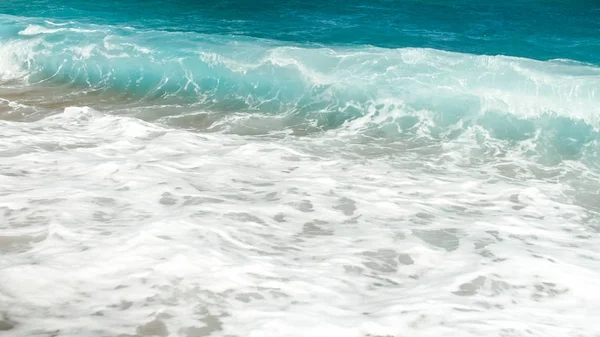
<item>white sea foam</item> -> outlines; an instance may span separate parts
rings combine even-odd
[[[59,32],[88,33],[99,32],[99,30],[88,29],[78,28],[49,28],[38,25],[34,25],[30,24],[23,30],[19,32],[19,35],[29,36],[29,35],[52,34]]]
[[[596,204],[599,173],[574,162],[547,168],[509,151],[497,157],[478,152],[478,144],[467,136],[454,142],[408,150],[386,143],[357,141],[352,135],[337,130],[314,137],[258,137],[217,133],[205,134],[183,131],[124,117],[116,117],[87,108],[74,107],[35,122],[0,122],[0,327],[7,327],[6,336],[208,336],[424,336],[594,336],[599,333],[600,295],[599,210]]]
[[[254,43],[217,44],[169,35],[181,55],[139,34],[120,36],[117,30],[83,37],[77,44],[50,38],[51,33],[96,33],[46,21],[47,27],[30,25],[17,38],[0,43],[0,81],[25,80],[31,75],[84,78],[67,88],[32,86],[0,91],[0,207],[0,332],[12,336],[437,336],[599,336],[600,326],[594,318],[600,314],[600,225],[598,149],[600,67],[564,60],[545,62],[501,56],[481,56],[417,48],[293,48]],[[110,90],[99,96],[78,86],[127,87],[132,83],[143,84],[142,104],[125,104]],[[180,104],[176,96],[185,89],[198,95],[194,104]],[[83,107],[59,108],[67,101],[104,106],[109,112]],[[152,106],[154,95],[170,98]],[[242,105],[253,112],[227,110]],[[262,113],[270,103],[277,113]],[[200,110],[211,103],[216,105],[215,111]],[[158,79],[155,84],[142,83],[145,78]],[[122,115],[137,115],[154,123]],[[213,91],[210,79],[219,79]]]
[[[34,48],[42,42],[40,38],[27,41],[11,41],[0,43],[0,81],[7,81],[25,78],[29,73],[28,66],[32,65],[33,57],[39,53],[34,53]]]

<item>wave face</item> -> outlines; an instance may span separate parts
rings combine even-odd
[[[426,0],[264,1],[0,0],[0,332],[14,337],[319,336],[378,337],[437,336],[599,336],[595,318],[600,316],[600,192],[600,7],[597,0],[512,0],[508,1]]]
[[[549,162],[596,157],[600,108],[600,66],[561,59],[542,61],[506,56],[475,55],[422,48],[405,48],[391,49],[362,46],[310,46],[299,44],[291,45],[272,40],[138,29],[123,27],[69,23],[34,22],[30,19],[7,17],[5,27],[12,33],[0,47],[2,58],[1,80],[13,86],[59,86],[65,100],[84,99],[91,96],[145,106],[168,104],[189,107],[159,112],[141,112],[141,118],[162,119],[184,127],[202,110],[204,116],[212,116],[194,127],[209,129],[233,128],[223,122],[244,113],[255,133],[267,133],[293,127],[318,130],[345,129],[376,137],[451,140],[470,132],[481,132],[493,139],[534,147]]]

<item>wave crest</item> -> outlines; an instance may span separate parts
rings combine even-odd
[[[72,96],[75,89],[86,89],[104,97],[127,97],[127,101],[147,105],[166,104],[188,105],[194,108],[154,114],[154,118],[165,118],[176,123],[191,119],[202,110],[213,116],[230,116],[226,118],[206,118],[211,129],[235,128],[236,118],[242,114],[242,124],[260,130],[294,127],[319,130],[339,130],[381,137],[423,137],[433,139],[452,139],[476,129],[495,139],[511,142],[544,143],[561,157],[577,157],[598,140],[600,101],[597,91],[600,86],[600,67],[566,60],[538,61],[514,57],[475,55],[420,48],[389,49],[368,47],[339,47],[286,46],[274,41],[235,37],[125,29],[114,27],[75,27],[72,23],[48,27],[29,23],[24,30],[16,26],[17,34],[0,42],[0,81],[21,79],[26,87],[35,84],[64,86],[65,95]]]

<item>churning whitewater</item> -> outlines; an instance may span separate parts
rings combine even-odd
[[[241,0],[202,5],[185,2],[111,0],[102,5],[68,0],[27,3],[14,0],[0,6],[0,336],[88,337],[313,336],[384,337],[433,336],[600,336],[600,82],[599,55],[600,7],[588,2],[509,1],[505,5],[430,1],[324,1],[321,7],[302,1],[256,5]],[[548,16],[569,24],[559,29],[545,21]],[[527,39],[524,35],[535,17],[538,26]],[[460,12],[464,20],[449,20]]]

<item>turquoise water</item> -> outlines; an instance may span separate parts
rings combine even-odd
[[[600,0],[533,0],[483,1],[452,0],[136,1],[0,0],[0,332],[14,337],[198,336],[396,336],[598,336],[600,308],[600,82]]]
[[[476,5],[469,1],[326,1],[317,3],[306,1],[271,1],[256,3],[243,1],[202,3],[187,1],[111,1],[93,3],[74,1],[7,1],[0,5],[1,78],[7,83],[24,80],[30,85],[65,86],[66,101],[82,94],[141,105],[174,104],[223,115],[235,112],[287,116],[289,126],[309,124],[320,129],[337,128],[359,117],[386,114],[379,122],[369,122],[376,133],[409,136],[422,127],[434,138],[455,137],[462,132],[448,130],[452,125],[464,131],[476,124],[489,131],[492,137],[516,142],[535,139],[548,154],[547,162],[596,155],[600,76],[600,7],[595,1],[534,1],[484,2]],[[150,119],[186,114],[189,109],[137,114],[139,118]],[[261,123],[264,132],[269,132],[270,123]]]

